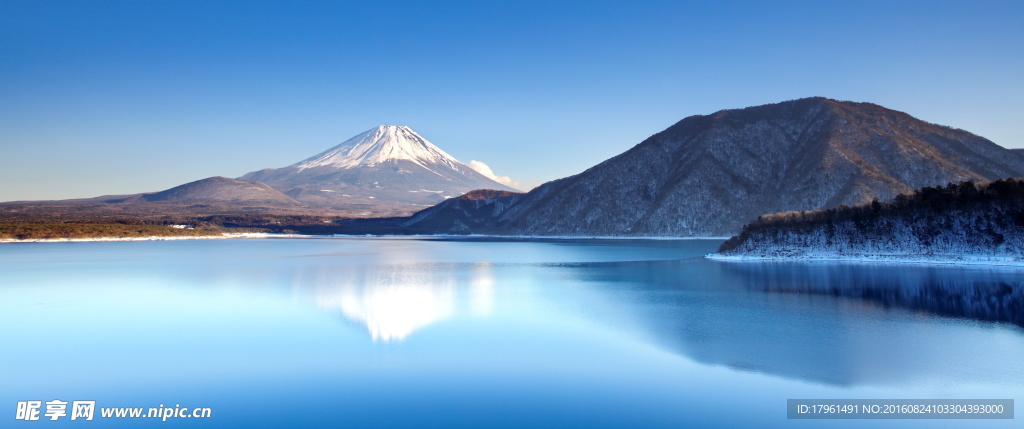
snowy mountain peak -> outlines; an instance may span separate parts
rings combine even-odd
[[[353,137],[339,145],[293,165],[301,170],[316,167],[350,168],[360,166],[375,166],[386,162],[402,160],[412,162],[425,168],[429,165],[445,165],[456,170],[460,170],[461,163],[406,126],[381,125]]]
[[[410,214],[423,208],[477,189],[512,190],[457,160],[406,126],[381,125],[352,137],[341,144],[300,162],[283,168],[270,168],[251,172],[243,176],[244,180],[262,182],[304,204],[345,209],[358,216],[392,216]]]

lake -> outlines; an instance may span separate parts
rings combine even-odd
[[[4,426],[330,427],[1020,427],[1019,420],[787,420],[786,399],[803,398],[1024,399],[1024,340],[1020,304],[1024,278],[1020,269],[870,264],[719,262],[702,258],[717,248],[718,240],[532,240],[413,238],[314,238],[67,243],[17,243],[0,245],[0,402],[8,411]],[[45,423],[13,420],[18,401],[96,400],[96,420],[86,423],[63,418]],[[210,418],[133,419],[101,418],[99,407],[159,407],[210,407]]]

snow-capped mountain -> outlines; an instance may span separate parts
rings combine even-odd
[[[256,171],[244,175],[239,179],[263,182],[304,203],[315,205],[366,210],[365,214],[379,216],[405,214],[476,189],[512,190],[463,164],[406,126],[380,125],[319,154],[287,167]]]
[[[451,231],[483,232],[536,235],[610,235],[725,236],[737,233],[744,224],[766,213],[820,209],[869,202],[874,198],[886,200],[918,188],[968,180],[989,180],[1024,175],[1024,156],[971,133],[921,121],[909,115],[869,103],[846,102],[817,97],[688,117],[624,152],[577,175],[549,182],[522,196],[495,198],[501,209],[491,220],[461,221]],[[406,225],[412,228],[430,223],[434,217],[458,218],[444,209],[416,214]]]
[[[391,161],[408,161],[429,170],[435,164],[458,170],[465,167],[455,159],[408,127],[381,125],[347,140],[339,145],[293,165],[300,170],[319,167],[350,168],[364,166],[372,167]]]

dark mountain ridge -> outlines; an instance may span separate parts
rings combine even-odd
[[[888,199],[921,187],[940,185],[951,182],[991,180],[1024,174],[1024,156],[968,132],[921,121],[907,114],[868,103],[846,102],[817,97],[688,117],[630,149],[579,174],[549,182],[518,198],[491,220],[474,222],[484,227],[469,232],[536,235],[572,235],[727,236],[738,232],[744,224],[764,213],[821,209],[868,202],[875,198]]]
[[[428,232],[432,231],[465,232],[491,228],[495,226],[493,222],[501,217],[503,211],[517,203],[524,193],[499,190],[484,189],[472,191],[461,196],[447,200],[439,204],[416,213],[407,219],[397,222],[400,226]]]

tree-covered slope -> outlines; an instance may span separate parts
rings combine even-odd
[[[1024,264],[1024,181],[1011,178],[982,184],[967,181],[940,187],[924,187],[908,195],[900,194],[894,200],[826,210],[788,212],[761,216],[721,246],[718,255],[730,257],[829,259],[861,259],[982,262]]]

